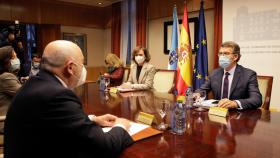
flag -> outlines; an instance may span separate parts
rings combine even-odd
[[[177,11],[176,6],[174,6],[173,11],[173,20],[172,33],[171,42],[171,46],[169,54],[169,58],[168,69],[171,70],[176,70],[177,68],[177,64],[178,56],[177,56],[179,45],[179,26],[178,22]]]
[[[184,14],[181,28],[180,41],[180,46],[178,55],[177,72],[177,80],[176,87],[178,96],[179,95],[185,95],[185,93],[188,87],[191,86],[192,86],[192,76],[193,72],[192,57],[192,49],[190,41],[189,31],[188,20],[187,9],[186,4],[185,2],[184,9]]]
[[[196,45],[197,51],[196,55],[194,71],[193,79],[193,86],[194,90],[200,88],[200,87],[208,78],[208,59],[206,33],[205,25],[205,21],[203,5],[203,1],[201,1],[201,4],[199,16],[199,26],[198,39]]]

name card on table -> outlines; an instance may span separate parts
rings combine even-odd
[[[155,116],[147,113],[141,112],[140,111],[137,119],[137,121],[138,121],[148,125],[151,125],[153,121],[154,117]]]
[[[222,117],[226,117],[228,114],[228,109],[227,108],[217,107],[210,107],[209,112],[207,113],[214,115],[221,116]]]
[[[112,93],[117,93],[118,92],[118,88],[114,87],[111,87],[109,92]]]

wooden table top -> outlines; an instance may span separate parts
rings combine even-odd
[[[208,111],[202,112],[198,112],[192,109],[187,110],[186,124],[187,128],[185,134],[180,136],[172,134],[169,130],[164,131],[163,134],[158,135],[142,140],[136,142],[122,153],[119,157],[126,158],[198,158],[202,157],[213,158],[225,157],[248,158],[280,158],[280,113],[267,111],[259,109],[252,110],[238,111],[234,110],[230,112],[227,118],[208,115]],[[168,100],[172,103],[174,103],[175,98],[172,94],[160,93],[149,91],[130,92],[118,94],[106,93],[98,90],[98,84],[88,83],[76,90],[76,94],[81,98],[85,112],[89,114],[101,115],[109,113],[135,121],[140,111],[155,115],[153,126],[155,127],[161,120],[157,111],[163,100]],[[170,111],[166,118],[166,123],[170,123]]]

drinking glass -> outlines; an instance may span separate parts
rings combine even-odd
[[[198,93],[200,94],[200,97],[196,98],[195,103],[197,107],[195,110],[198,111],[206,111],[206,109],[201,106],[203,106],[202,103],[205,99],[207,94],[206,91],[207,90],[200,90],[195,93]]]
[[[163,100],[161,104],[160,103],[160,108],[158,110],[159,114],[161,118],[161,123],[156,127],[160,130],[166,130],[168,126],[169,125],[165,124],[164,118],[165,118],[167,113],[170,108],[170,102],[167,100]]]
[[[105,82],[105,91],[108,92],[108,86],[110,83],[110,78],[104,78]]]

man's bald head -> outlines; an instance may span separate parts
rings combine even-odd
[[[68,41],[62,40],[58,40],[52,42],[47,45],[43,53],[42,60],[43,58],[43,65],[46,64],[49,66],[54,67],[60,67],[64,65],[68,60],[74,60],[80,63],[82,60],[83,62],[83,55],[81,50],[75,43]]]
[[[84,58],[81,50],[75,43],[68,41],[62,40],[58,40],[52,42],[47,45],[43,53],[42,59],[41,62],[41,69],[47,70],[52,73],[59,77],[61,79],[66,83],[68,87],[73,88],[77,85],[81,75],[82,70],[84,69],[83,62]]]

